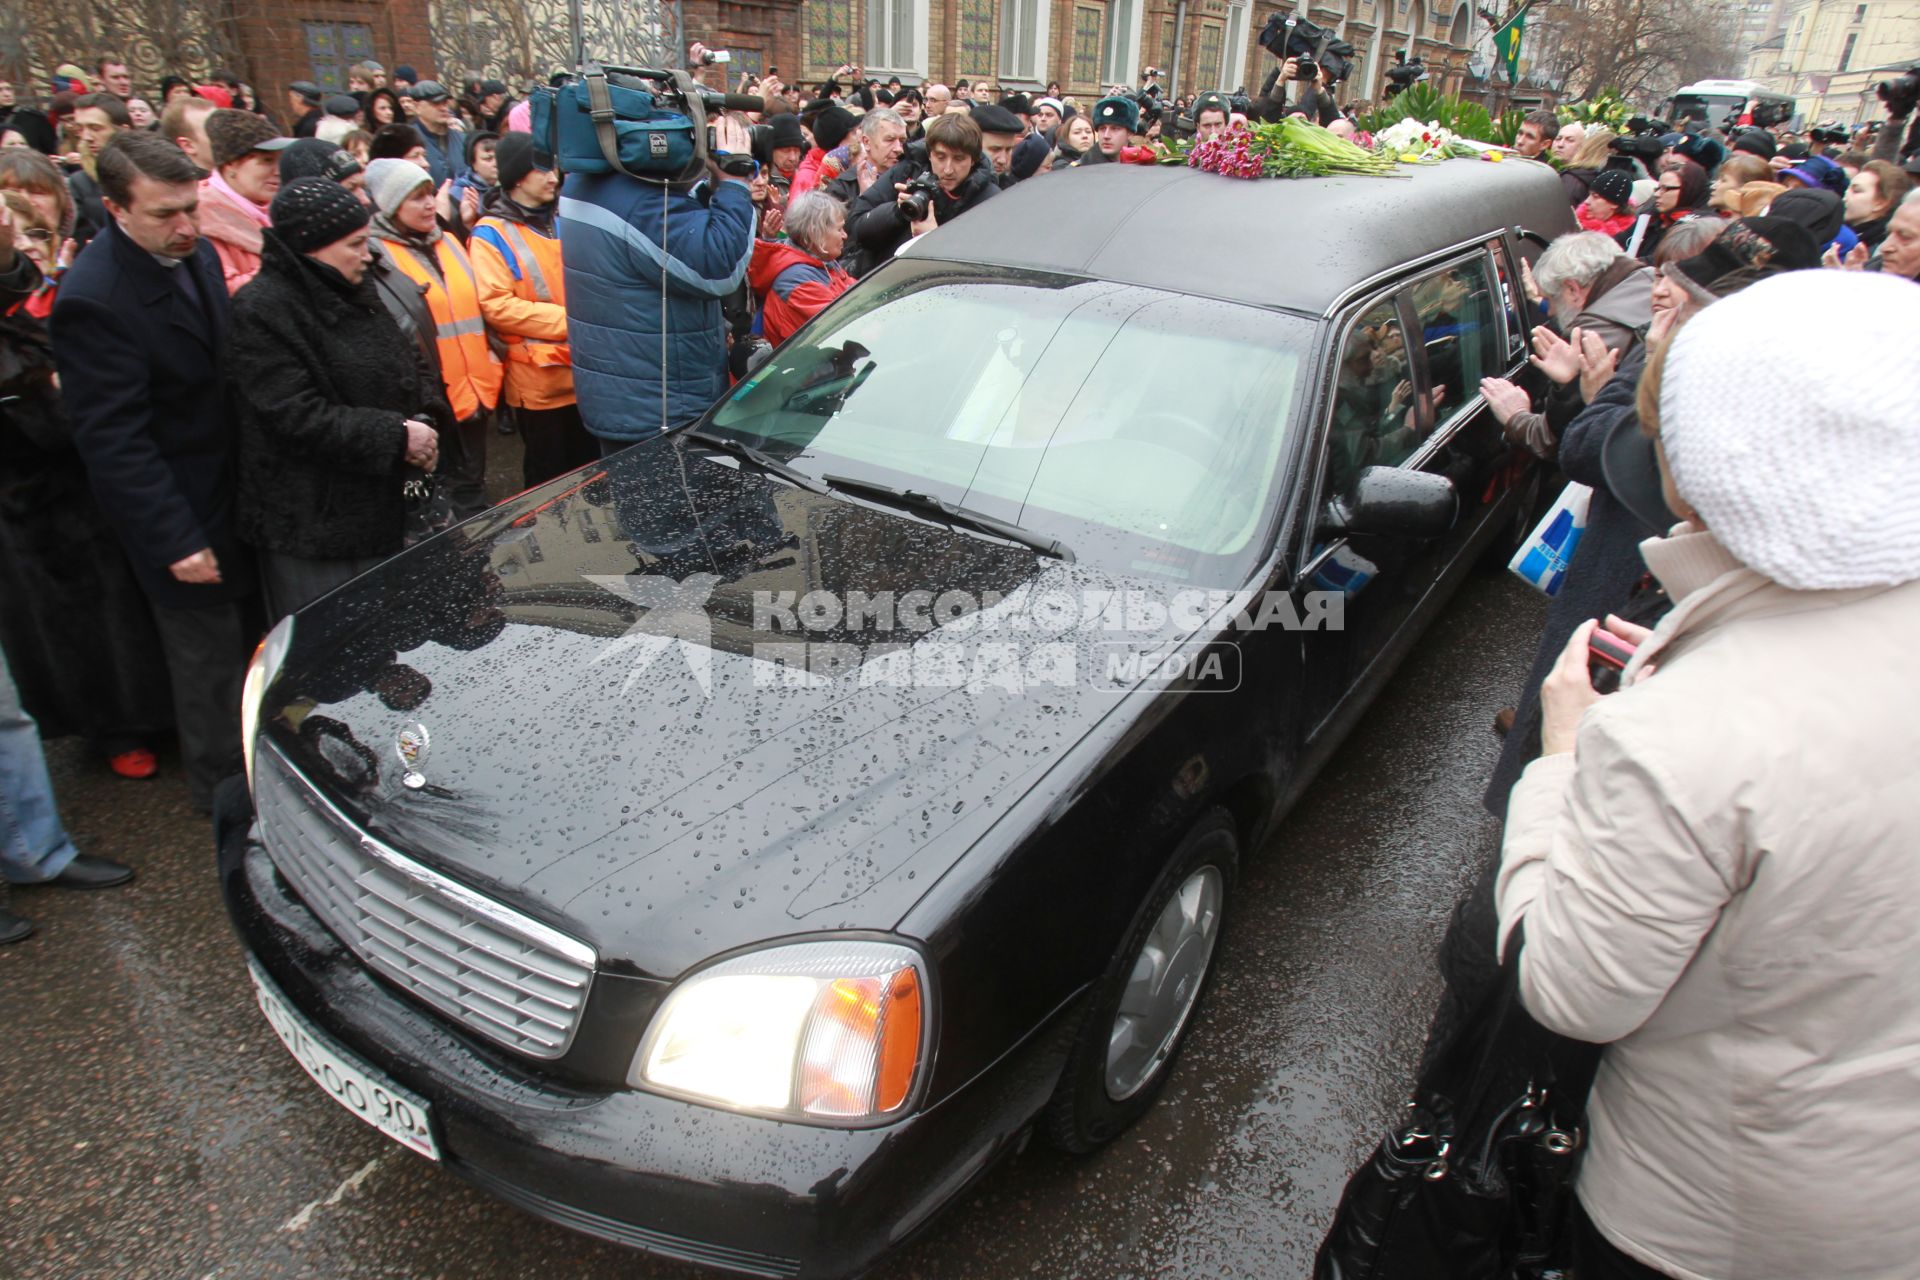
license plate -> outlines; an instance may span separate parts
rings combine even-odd
[[[406,1147],[437,1162],[441,1157],[432,1134],[429,1103],[387,1080],[318,1032],[290,1007],[258,965],[249,959],[248,965],[259,1005],[270,1026],[307,1074],[341,1106]]]

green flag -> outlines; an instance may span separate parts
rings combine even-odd
[[[1510,85],[1517,84],[1519,76],[1519,62],[1525,15],[1529,5],[1524,5],[1494,33],[1494,47],[1504,63]]]

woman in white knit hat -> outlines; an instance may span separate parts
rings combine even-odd
[[[1543,751],[1512,791],[1498,895],[1503,938],[1524,918],[1521,997],[1537,1020],[1561,1034],[1608,1045],[1590,1101],[1591,1144],[1579,1175],[1575,1266],[1582,1280],[1663,1276],[1694,1280],[1816,1276],[1831,1280],[1913,1276],[1920,1250],[1920,934],[1920,688],[1912,659],[1920,622],[1920,358],[1920,292],[1908,281],[1857,273],[1794,271],[1762,282],[1694,316],[1652,361],[1641,391],[1641,420],[1657,432],[1667,504],[1684,522],[1642,550],[1676,605],[1654,632],[1608,623],[1638,648],[1620,694],[1599,699],[1588,680],[1589,623],[1577,632],[1543,689]],[[1756,336],[1785,332],[1817,316],[1820,339],[1754,358]]]

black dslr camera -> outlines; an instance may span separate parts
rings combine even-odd
[[[1828,145],[1844,145],[1849,141],[1850,135],[1847,129],[1836,124],[1823,124],[1809,130],[1809,137],[1813,142]]]
[[[909,222],[919,222],[927,217],[932,201],[941,188],[938,181],[930,171],[919,175],[909,181],[899,198],[900,206],[906,214]]]
[[[1913,114],[1920,101],[1920,63],[1914,63],[1899,77],[1880,82],[1875,86],[1877,94],[1891,116],[1899,117]]]
[[[1637,116],[1628,120],[1628,131],[1610,142],[1610,150],[1616,155],[1636,160],[1651,173],[1667,149],[1660,139],[1667,128],[1665,122]]]

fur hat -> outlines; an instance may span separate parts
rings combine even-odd
[[[216,169],[255,151],[279,152],[291,145],[295,139],[280,136],[274,126],[263,117],[252,112],[220,107],[208,115],[204,125]]]
[[[1116,95],[1101,99],[1094,107],[1091,122],[1097,130],[1101,125],[1121,125],[1131,134],[1139,131],[1139,107],[1130,97]]]

